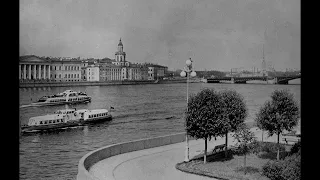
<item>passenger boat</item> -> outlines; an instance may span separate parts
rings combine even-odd
[[[73,109],[66,109],[64,110],[59,110],[52,114],[41,116],[34,117],[30,118],[27,125],[23,125],[21,128],[21,132],[23,133],[39,131],[57,129],[69,127],[81,126],[87,124],[91,123],[95,123],[108,120],[111,120],[112,118],[111,114],[109,113],[107,109],[99,109],[93,110],[83,109],[79,110]]]
[[[31,103],[31,106],[36,106],[53,105],[65,104],[80,103],[84,103],[91,102],[91,97],[86,94],[87,93],[82,92],[78,92],[71,90],[67,90],[63,92],[58,94],[46,96],[41,97],[37,102]]]

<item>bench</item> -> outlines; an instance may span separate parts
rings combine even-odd
[[[226,145],[224,144],[219,145],[215,146],[213,150],[211,151],[214,153],[218,151],[220,152],[220,151],[225,149]]]
[[[287,145],[289,143],[287,142],[291,142],[295,143],[300,141],[300,137],[292,136],[284,136],[286,137],[282,137],[282,140],[286,142]]]

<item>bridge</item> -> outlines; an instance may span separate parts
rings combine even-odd
[[[291,76],[285,76],[269,77],[265,76],[255,77],[225,77],[209,78],[207,79],[207,83],[219,83],[223,82],[228,81],[232,83],[237,83],[241,84],[241,83],[245,84],[247,81],[260,80],[265,81],[271,84],[288,84],[289,81],[295,79],[301,78],[301,77],[300,73],[299,75]]]

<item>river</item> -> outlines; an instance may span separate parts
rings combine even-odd
[[[176,84],[160,84],[105,86],[92,86],[37,88],[20,88],[20,105],[28,104],[45,95],[60,93],[68,89],[85,92],[92,97],[92,103],[74,105],[73,107],[78,109],[87,108],[85,109],[107,108],[114,107],[112,121],[99,124],[44,133],[35,133],[21,136],[20,141],[20,179],[76,179],[78,164],[80,158],[90,151],[107,145],[139,139],[167,135],[184,131],[184,125],[183,114],[186,107],[187,92],[185,83],[178,83]],[[249,111],[246,122],[253,122],[256,114],[265,101],[270,99],[271,93],[277,89],[287,89],[293,94],[296,101],[300,104],[301,85],[270,85],[248,84],[219,84],[197,83],[189,83],[189,93],[197,93],[203,88],[213,88],[218,91],[226,89],[234,89],[244,97]],[[21,124],[25,124],[30,117],[48,114],[60,109],[65,109],[64,105],[60,106],[36,107],[20,108],[20,118]]]

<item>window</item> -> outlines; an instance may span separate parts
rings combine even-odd
[[[59,122],[59,119],[56,121]]]
[[[52,123],[52,120],[49,120],[49,124]]]
[[[45,121],[44,124],[47,124],[48,122],[49,121]]]
[[[57,121],[53,120],[53,124],[54,123]]]
[[[40,120],[40,124],[43,124],[42,120],[41,122]]]

